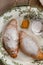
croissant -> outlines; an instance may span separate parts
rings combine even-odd
[[[10,53],[10,56],[14,58],[17,57],[19,48],[18,46],[19,42],[19,33],[17,27],[17,21],[14,19],[12,19],[6,26],[4,30],[3,37],[2,35],[2,40],[3,46],[8,53],[9,55]]]
[[[21,31],[20,34],[20,48],[22,52],[26,54],[26,55],[31,57],[37,60],[43,60],[43,52],[41,51],[39,46],[38,45],[38,41],[37,43],[35,38],[33,38],[25,32],[23,31]]]

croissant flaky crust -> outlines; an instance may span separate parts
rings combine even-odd
[[[17,21],[14,19],[12,19],[6,26],[6,27],[3,34],[2,39],[3,45],[6,50],[10,55],[10,56],[14,58],[17,57],[18,53],[19,46],[18,48],[19,40],[19,35],[17,27]]]
[[[27,32],[21,31],[20,34],[20,47],[22,52],[31,57],[38,60],[43,60],[43,52],[42,52],[37,44],[36,40],[26,33]]]

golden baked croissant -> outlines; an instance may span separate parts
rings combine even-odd
[[[27,55],[32,57],[33,58],[37,60],[43,60],[43,53],[38,46],[38,44],[36,43],[38,43],[35,38],[33,38],[25,32],[23,31],[21,31],[20,34],[20,45],[21,51]]]
[[[14,19],[12,19],[7,25],[4,31],[2,38],[3,45],[6,50],[10,55],[10,56],[14,58],[17,57],[18,53],[18,49],[19,39],[19,35],[17,27],[17,21]]]

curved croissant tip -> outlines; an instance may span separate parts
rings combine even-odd
[[[12,28],[13,27],[17,28],[17,23],[16,19],[11,19],[6,26],[8,28]]]
[[[25,35],[27,33],[23,31],[20,31],[21,36],[22,35]]]
[[[17,56],[17,54],[16,54],[9,55],[13,58],[16,58]]]
[[[12,58],[16,58],[18,54],[18,50],[13,51],[9,50],[11,51],[8,51],[8,53]]]
[[[10,24],[14,24],[13,25],[17,24],[17,23],[16,19],[12,19],[11,21],[10,19]]]
[[[38,60],[43,60],[43,52],[39,52],[37,56]]]

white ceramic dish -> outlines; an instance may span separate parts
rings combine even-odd
[[[18,57],[14,59],[10,57],[4,49],[1,42],[1,38],[0,41],[0,58],[3,62],[5,65],[35,65],[33,64],[38,65],[43,65],[43,61],[37,61],[33,59],[32,58],[27,56],[20,51],[19,52]],[[0,39],[1,37],[1,32],[2,32],[5,25],[7,25],[5,24],[9,22],[9,20],[12,20],[10,19],[15,18],[18,22],[19,27],[18,25],[19,30],[21,30],[20,26],[23,19],[26,14],[29,14],[29,11],[30,7],[28,6],[24,7],[18,7],[14,8],[11,10],[5,13],[1,16],[0,17]],[[30,32],[32,36],[33,35],[36,39],[37,37],[37,39],[39,43],[40,48],[43,47],[43,38],[40,36],[36,36],[35,34],[31,33],[30,29],[31,31],[31,26],[30,24],[30,28],[25,30],[24,28],[24,30],[28,33],[30,34]],[[30,13],[34,11],[38,16],[37,12],[38,14],[39,10],[36,8],[31,8],[31,12]],[[43,12],[39,12],[41,13],[40,18],[43,19]],[[30,19],[30,22],[31,24],[34,18],[32,19]],[[32,15],[31,13],[30,15]],[[37,17],[36,18],[37,20]],[[39,20],[40,20],[40,19],[39,18]]]

